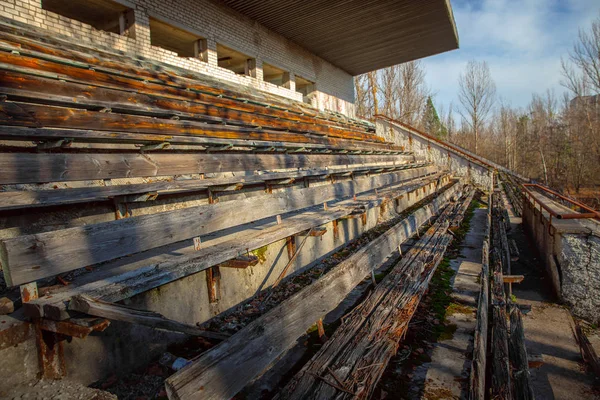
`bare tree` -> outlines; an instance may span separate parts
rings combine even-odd
[[[430,91],[425,87],[425,73],[422,63],[415,61],[391,67],[377,71],[373,71],[355,78],[357,116],[369,119],[378,113],[383,113],[389,117],[414,126],[421,122],[427,99]]]
[[[372,94],[373,108],[373,115],[377,115],[379,113],[378,100],[377,87],[378,89],[377,78],[377,71],[372,71],[367,73],[370,89]]]
[[[356,76],[354,80],[355,86],[355,99],[356,115],[360,117],[367,117],[370,113],[370,102],[368,86],[367,77],[365,74]]]
[[[599,180],[600,171],[598,167],[600,163],[600,15],[592,23],[589,30],[580,29],[577,40],[569,54],[568,60],[561,59],[563,80],[561,84],[568,89],[573,97],[570,101],[565,101],[565,120],[568,125],[568,131],[571,136],[571,151],[579,157],[571,163],[571,172],[576,192],[582,186],[584,177],[588,176],[595,181]]]
[[[462,106],[460,113],[463,118],[463,121],[467,123],[474,137],[474,150],[477,154],[479,135],[486,120],[495,102],[496,87],[490,73],[489,68],[486,62],[477,62],[473,60],[468,63],[465,72],[459,76],[459,100]]]
[[[583,81],[591,86],[592,90],[596,93],[600,93],[600,15],[592,24],[588,32],[580,28],[578,39],[569,55],[570,60],[581,72],[583,78],[578,79],[579,83]],[[563,61],[563,71],[565,64]],[[570,86],[569,89],[573,90]]]
[[[400,84],[399,79],[399,66],[391,66],[393,67],[386,68],[381,71],[381,99],[383,103],[381,110],[382,113],[392,119],[397,119],[398,103],[398,99],[397,88]]]
[[[399,72],[399,84],[397,88],[398,105],[397,118],[401,121],[410,125],[414,126],[421,122],[426,103],[431,92],[425,87],[425,70],[421,61],[412,61],[398,66]]]

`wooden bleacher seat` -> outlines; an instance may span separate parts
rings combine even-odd
[[[372,125],[247,88],[243,90],[196,73],[107,49],[90,49],[65,39],[44,36],[44,32],[0,21],[0,163],[0,220],[7,229],[0,230],[0,261],[8,284],[12,286],[44,279],[86,267],[99,266],[94,272],[80,276],[72,286],[26,305],[29,315],[62,320],[70,316],[66,304],[73,295],[84,294],[106,301],[117,301],[231,260],[248,251],[364,210],[412,193],[432,192],[446,176],[429,164],[416,162],[413,155],[377,136]],[[51,215],[60,215],[57,226],[37,222]],[[199,237],[205,245],[196,250],[191,239]],[[280,225],[272,221],[277,215],[285,217]]]

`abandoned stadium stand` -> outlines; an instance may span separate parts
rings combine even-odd
[[[82,327],[68,308],[69,299],[81,294],[112,303],[127,299],[129,305],[160,312],[170,319],[193,326],[233,307],[259,290],[269,286],[288,262],[287,257],[294,258],[288,274],[299,271],[370,228],[449,185],[449,173],[378,136],[373,125],[257,91],[239,90],[227,83],[160,63],[101,48],[90,49],[62,38],[4,20],[0,22],[1,126],[3,150],[0,154],[2,267],[8,287],[38,282],[40,298],[29,301],[21,310],[44,330],[63,335],[81,328],[88,333],[106,326]],[[128,370],[150,358],[164,345],[183,336],[118,322],[101,333],[68,343],[57,339],[53,356],[41,364],[27,363],[22,374],[10,374],[8,381],[36,376],[57,377],[65,375],[84,382],[94,381],[110,370]],[[5,338],[21,341],[20,351],[36,340],[33,325],[15,320],[2,330]],[[117,346],[122,357],[103,356],[88,370],[82,360]],[[312,235],[301,253],[294,257],[295,248],[306,234]],[[8,359],[23,355],[11,348],[3,350]],[[205,331],[195,333],[215,338],[223,335]],[[55,277],[72,282],[66,287],[57,282]],[[194,299],[195,307],[189,308],[189,299]],[[145,352],[150,344],[158,350]]]
[[[303,102],[301,96],[245,85],[148,57],[92,43],[83,42],[12,19],[0,18],[0,263],[5,281],[1,292],[14,297],[20,290],[16,311],[0,317],[1,390],[38,377],[53,379],[67,378],[87,385],[112,373],[127,373],[161,354],[167,346],[193,335],[221,342],[189,371],[205,373],[197,380],[175,374],[166,385],[172,398],[195,398],[201,388],[206,398],[230,398],[266,369],[312,325],[338,305],[351,290],[438,213],[447,218],[436,222],[433,237],[444,245],[434,251],[438,263],[451,239],[446,229],[460,222],[478,186],[491,195],[497,183],[496,171],[517,176],[484,159],[382,115],[372,123]],[[286,300],[233,338],[205,324],[292,275],[306,270],[371,229],[405,216],[390,230],[335,267],[332,271]],[[488,237],[497,235],[489,246],[505,248],[497,233],[503,207],[495,195],[489,209]],[[452,31],[456,33],[447,1],[430,3]],[[451,34],[441,45],[432,34],[423,39],[435,44],[429,54],[454,48],[457,38]],[[240,2],[226,1],[233,9],[243,7]]]

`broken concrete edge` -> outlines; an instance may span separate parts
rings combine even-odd
[[[596,323],[600,322],[600,230],[594,229],[598,222],[581,219],[577,220],[561,220],[551,217],[549,213],[530,201],[525,201],[523,211],[523,224],[526,231],[532,238],[541,257],[553,291],[561,301],[568,305],[572,313],[578,317]],[[544,200],[560,211],[567,208],[544,197]]]

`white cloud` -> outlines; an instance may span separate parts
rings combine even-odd
[[[457,107],[458,77],[470,59],[487,61],[496,84],[499,97],[514,106],[523,107],[528,104],[533,93],[542,93],[551,88],[558,94],[562,93],[560,65],[560,57],[566,57],[577,36],[578,28],[588,28],[592,20],[600,15],[600,4],[595,0],[458,0],[452,2],[460,39],[460,49],[425,59],[424,63],[427,71],[427,83],[436,95],[436,104],[443,104],[446,109],[451,100]]]

